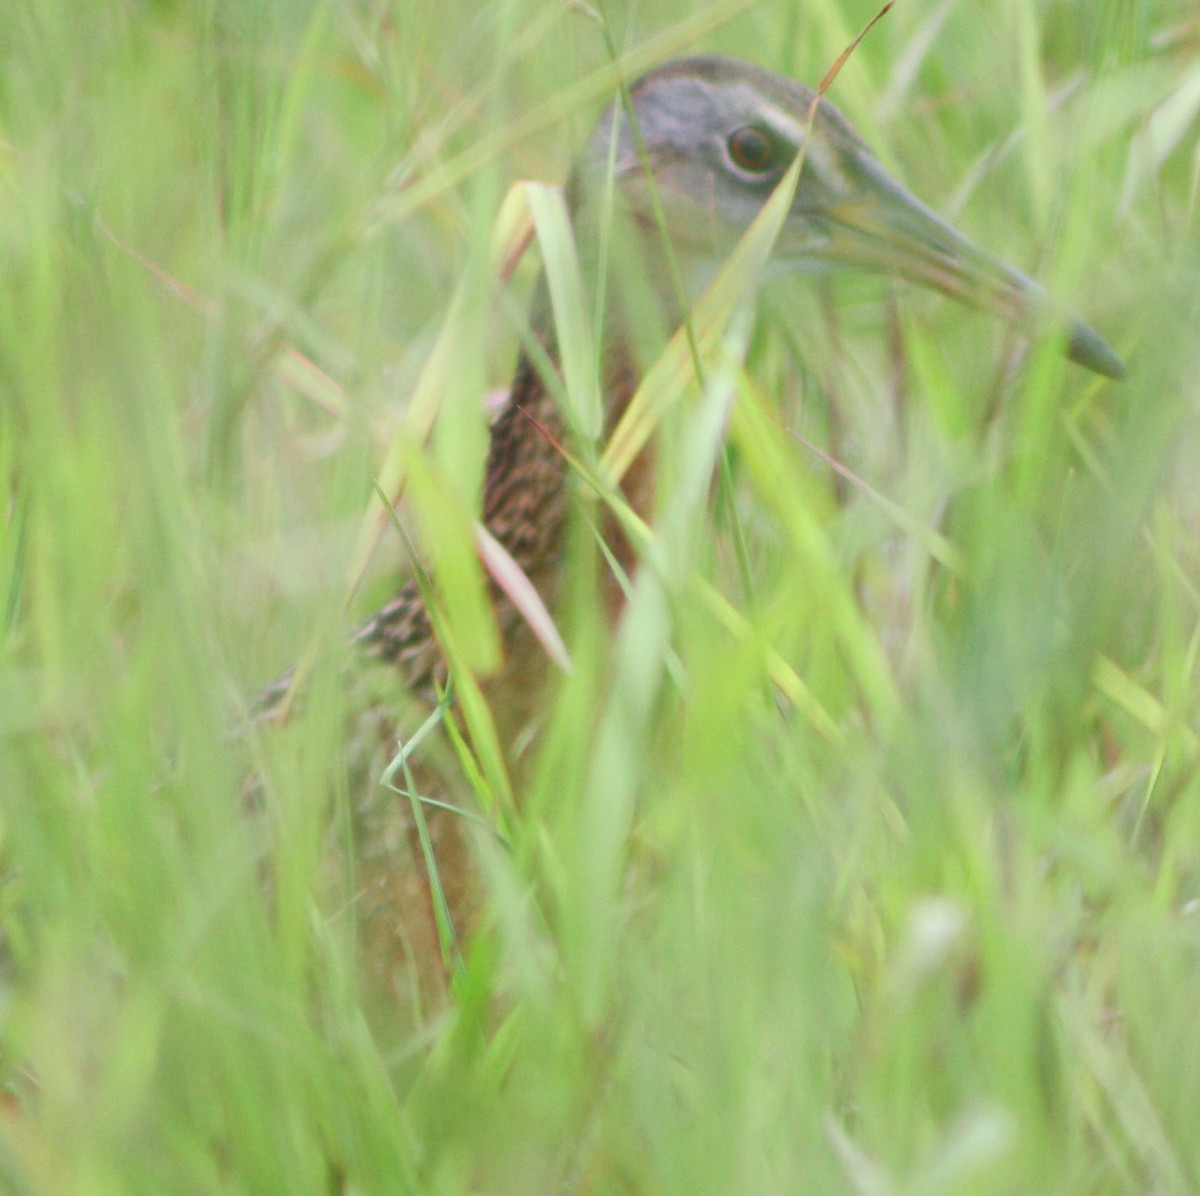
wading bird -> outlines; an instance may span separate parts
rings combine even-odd
[[[1101,375],[1119,379],[1124,369],[1112,349],[1083,321],[1060,318],[1040,286],[970,242],[889,177],[841,113],[822,100],[809,127],[812,90],[749,63],[724,57],[693,57],[672,61],[648,73],[629,88],[632,113],[617,99],[601,119],[569,183],[567,195],[586,284],[594,290],[604,277],[606,335],[600,365],[604,432],[611,431],[627,406],[642,371],[764,204],[802,147],[805,155],[794,197],[773,251],[771,272],[815,272],[846,268],[891,273],[996,314],[1031,335],[1062,335],[1070,358]],[[534,303],[530,326],[542,353],[522,352],[506,403],[493,424],[484,491],[483,522],[553,609],[555,580],[564,549],[569,489],[563,446],[571,446],[572,432],[560,406],[554,321],[542,287]],[[366,961],[379,980],[404,959],[437,954],[428,901],[420,899],[422,873],[415,850],[400,859],[401,833],[389,834],[389,848],[365,872]],[[414,580],[352,636],[359,650],[399,668],[405,686],[427,699],[445,679],[443,661],[421,589]],[[507,680],[523,684],[541,653],[521,614],[498,585],[491,594],[505,651]],[[453,899],[465,889],[467,864],[453,816],[440,814],[441,868]],[[621,481],[632,508],[648,515],[648,456]],[[609,210],[616,209],[605,262],[599,260],[597,229]],[[285,683],[264,693],[263,706],[269,709],[287,688]],[[631,565],[629,546],[617,544],[618,558]],[[656,325],[659,338],[642,334]]]

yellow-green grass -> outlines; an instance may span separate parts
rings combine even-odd
[[[791,280],[765,289],[757,319],[714,338],[703,384],[668,409],[660,516],[618,631],[594,601],[596,495],[583,485],[560,628],[571,663],[511,776],[468,675],[490,653],[471,538],[487,434],[482,394],[507,381],[539,252],[531,248],[504,288],[489,254],[504,196],[517,178],[559,181],[617,80],[678,52],[724,51],[815,83],[879,6],[872,0],[574,5],[544,2],[17,3],[0,40],[0,611],[0,839],[4,949],[0,1187],[19,1193],[322,1192],[1183,1193],[1200,1189],[1197,650],[1200,639],[1200,229],[1197,222],[1200,22],[1186,0],[897,4],[850,58],[830,93],[898,176],[981,243],[1043,280],[1115,343],[1130,377],[1111,385],[951,302],[877,279]],[[372,506],[398,466],[408,473],[415,539],[442,590],[475,757],[451,766],[445,799],[479,810],[487,927],[464,951],[452,1005],[401,1037],[380,1034],[360,1013],[351,922],[328,865],[363,781],[344,743],[362,687],[342,688],[338,642],[411,565],[408,545]],[[289,727],[238,737],[253,691],[307,653],[310,694]],[[437,418],[418,455],[409,400],[425,393]],[[604,445],[583,446],[576,470],[600,485]],[[345,599],[370,535],[382,531],[364,581]],[[456,749],[439,729],[417,748],[450,760]],[[592,312],[574,312],[573,338],[586,346]],[[550,218],[546,258],[567,266]]]

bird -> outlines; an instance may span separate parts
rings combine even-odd
[[[793,204],[777,242],[770,272],[818,273],[842,267],[891,273],[997,314],[1033,331],[1049,326],[1056,308],[1039,284],[973,244],[887,174],[845,117],[826,99],[819,104],[810,139],[805,129],[815,94],[810,88],[747,61],[716,55],[679,58],[645,74],[629,88],[637,130],[645,147],[644,160],[636,145],[633,123],[617,101],[601,117],[567,189],[577,229],[591,219],[608,173],[609,144],[615,121],[618,137],[613,174],[649,262],[648,278],[669,278],[644,173],[648,165],[666,211],[668,232],[693,302],[732,244],[755,217],[803,145],[806,157]],[[558,404],[530,353],[522,353],[505,403],[493,425],[485,475],[483,523],[533,581],[558,563],[565,517],[563,441],[566,431]],[[398,666],[411,687],[428,692],[442,665],[419,586],[414,580],[356,630],[352,640],[365,654]],[[638,380],[630,354],[611,336],[604,359],[605,430],[610,432],[624,412]],[[1067,328],[1067,355],[1095,373],[1120,380],[1125,368],[1111,347],[1087,323],[1072,317]],[[535,302],[532,324],[549,361],[557,358],[544,292]],[[666,322],[673,327],[684,315],[670,291],[658,295]],[[622,317],[610,312],[609,329]]]
[[[888,273],[993,313],[1034,337],[1056,329],[1071,360],[1102,376],[1120,380],[1125,368],[1114,350],[1086,322],[1061,312],[1040,285],[961,235],[889,174],[837,108],[805,85],[744,60],[709,54],[669,60],[636,80],[602,114],[565,188],[585,283],[605,293],[604,340],[599,366],[604,436],[613,430],[629,404],[653,346],[678,325],[802,150],[802,169],[767,269],[769,275],[854,270]],[[482,522],[553,610],[571,508],[567,453],[575,433],[558,400],[556,329],[544,281],[535,290],[529,326],[536,351],[521,351],[506,401],[492,423],[482,499]],[[411,827],[407,862],[395,854],[405,834],[390,826],[369,870],[364,953],[386,989],[411,959],[438,950],[429,903],[422,900]],[[447,665],[436,636],[426,583],[413,579],[350,635],[355,651],[398,670],[402,684],[421,700],[435,702],[447,683]],[[516,605],[497,583],[488,583],[504,653],[506,693],[534,694],[541,650]],[[470,888],[470,861],[456,817],[438,810],[437,847],[454,906]],[[645,454],[620,483],[633,509],[648,518],[653,487],[653,455]],[[260,697],[261,711],[277,709],[292,685],[287,676]],[[634,549],[615,531],[615,556],[624,567],[635,567]],[[648,325],[658,325],[659,339],[648,348],[638,343]],[[614,224],[608,241],[597,234],[611,208]]]

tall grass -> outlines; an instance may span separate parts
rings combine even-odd
[[[487,438],[481,393],[507,380],[535,254],[500,297],[487,261],[492,223],[512,179],[560,179],[613,85],[607,37],[639,68],[688,49],[732,52],[814,82],[875,11],[872,1],[574,6],[539,3],[16,3],[0,45],[0,611],[0,901],[5,939],[0,1176],[12,1192],[1138,1192],[1200,1189],[1197,878],[1200,589],[1198,450],[1200,21],[1186,2],[898,4],[851,58],[831,94],[902,179],[976,239],[1042,279],[1112,339],[1131,367],[1125,384],[1105,384],[987,318],[880,280],[785,281],[766,289],[743,371],[727,357],[697,401],[671,414],[659,532],[616,631],[597,612],[584,510],[560,620],[572,657],[512,775],[520,800],[477,845],[487,913],[449,1004],[397,1038],[363,1017],[347,887],[331,889],[329,857],[365,783],[345,739],[360,693],[343,691],[333,645],[410,567],[403,539],[389,530],[348,610],[345,581],[375,478],[455,295],[461,295],[428,464],[448,525],[467,537]],[[309,698],[290,726],[245,740],[235,736],[248,695],[315,644]],[[504,787],[506,764],[443,769],[451,801]],[[735,395],[718,488],[706,485],[724,395]]]

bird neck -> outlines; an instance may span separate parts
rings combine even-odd
[[[493,423],[485,475],[483,516],[486,527],[535,583],[559,563],[567,514],[567,452],[577,453],[585,447],[574,442],[557,397],[563,390],[558,347],[544,286],[540,284],[531,325],[539,353],[521,352],[505,406]],[[640,373],[635,364],[639,357],[630,342],[625,319],[610,309],[600,361],[600,384],[604,415],[602,432],[606,437],[623,414],[635,390]]]
[[[506,403],[493,423],[486,465],[483,504],[483,523],[537,589],[547,607],[554,607],[566,538],[569,501],[567,450],[576,452],[556,395],[562,391],[557,340],[545,283],[539,283],[532,308],[531,331],[540,352],[521,352]],[[399,666],[410,689],[431,700],[445,679],[445,667],[421,589],[414,579],[352,636],[361,651]],[[600,373],[605,435],[615,427],[636,389],[645,346],[635,347],[628,310],[609,299]],[[488,583],[509,667],[518,667],[529,638],[524,618],[494,579]],[[621,480],[626,499],[637,512],[647,515],[653,487],[653,464],[650,452],[645,450]],[[626,573],[633,565],[634,552],[613,519],[605,519],[600,531]],[[619,587],[612,583],[605,592],[611,608],[619,605]]]

